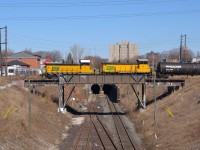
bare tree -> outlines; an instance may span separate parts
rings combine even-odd
[[[160,57],[161,61],[163,60],[167,60],[169,56],[169,53],[166,51],[164,51],[160,53]]]
[[[84,49],[79,46],[80,45],[74,44],[70,49],[72,56],[72,57],[74,61],[74,62],[78,63],[80,59],[82,59],[84,51]]]
[[[34,55],[38,55],[42,57],[40,58],[47,58],[47,55],[51,52],[47,51],[38,51],[34,52]]]
[[[55,62],[56,61],[61,61],[62,59],[62,55],[60,51],[59,50],[55,50],[48,53],[50,54],[46,56],[50,56],[48,57],[52,59],[51,60]]]
[[[7,51],[7,56],[12,55],[14,53],[13,50],[9,49]],[[6,55],[6,51],[4,49],[2,52],[2,56],[5,57]]]
[[[168,52],[168,57],[167,61],[174,62],[178,62],[179,61],[180,53],[179,54],[180,50],[179,48],[175,48],[171,50]]]
[[[43,58],[50,58],[51,60],[55,62],[56,60],[58,62],[62,60],[63,59],[62,54],[59,50],[56,50],[52,51],[38,51],[33,53],[33,55],[37,55],[42,57]]]
[[[27,48],[24,50],[23,51],[29,54],[33,54],[33,53],[31,48]]]
[[[200,51],[197,51],[196,53],[196,57],[199,58],[200,58]]]
[[[108,62],[108,59],[105,59],[98,56],[85,56],[87,57],[83,58],[91,61],[91,64],[92,68],[96,68],[97,69],[101,68],[101,64],[104,62]]]
[[[193,57],[193,54],[191,50],[189,49],[187,48],[189,47],[184,46],[182,49],[182,61],[185,62],[191,62]]]
[[[70,53],[68,53],[67,57],[65,61],[67,61],[65,62],[69,64],[73,63],[72,54]]]

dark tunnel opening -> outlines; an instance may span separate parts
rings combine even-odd
[[[104,84],[103,87],[104,94],[108,95],[108,97],[111,101],[115,102],[119,102],[120,100],[120,91],[118,87],[114,84]]]
[[[100,86],[97,84],[93,84],[91,87],[92,93],[95,94],[99,94],[100,92]]]
[[[112,89],[112,85],[110,84],[104,84],[103,87],[104,94],[109,95],[110,94]]]

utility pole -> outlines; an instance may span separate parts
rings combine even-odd
[[[153,81],[153,85],[154,93],[153,91],[154,95],[154,124],[156,127],[156,105],[157,101],[156,94],[156,81],[155,83],[156,79],[156,72],[154,71]]]
[[[181,33],[181,35],[180,48],[180,50],[179,61],[181,64],[182,60],[182,37],[183,37]]]
[[[1,43],[2,45],[1,40],[1,27],[0,29],[0,60],[1,58],[0,63],[1,74],[1,78],[3,76],[2,67],[2,58],[3,60],[2,55]]]
[[[30,93],[31,89],[30,84],[30,67],[28,70],[28,130],[30,134],[31,132],[31,100]]]
[[[6,67],[5,68],[5,72],[6,74],[5,75],[7,76],[7,44],[8,46],[7,37],[7,26],[6,26],[2,28],[0,28],[0,48],[1,62],[0,66],[1,68],[1,77],[2,75],[2,66],[3,60],[2,49],[1,45],[4,44],[5,46],[5,63]],[[4,30],[5,34],[5,39],[3,43],[1,41],[1,30]]]
[[[186,47],[186,34],[184,35],[185,37],[185,42],[184,46]]]
[[[182,63],[182,42],[184,36],[185,38],[185,45],[184,45],[186,48],[186,34],[184,35],[181,34],[180,48],[180,55],[179,62]]]
[[[5,26],[5,63],[6,67],[5,70],[6,74],[5,74],[7,78],[7,44],[8,46],[7,37],[7,26]]]

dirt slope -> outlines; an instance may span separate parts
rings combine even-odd
[[[17,85],[0,89],[0,115],[1,113],[0,120],[0,149],[5,150],[20,150],[51,149],[57,149],[58,145],[62,140],[66,129],[65,128],[70,119],[67,115],[64,115],[60,113],[57,113],[57,104],[53,102],[52,97],[53,95],[56,99],[57,87],[48,87],[55,92],[52,92],[51,95],[47,95],[44,99],[40,94],[39,96],[31,94],[31,128],[29,128],[28,109],[28,94],[21,84],[17,84]],[[4,85],[11,82],[4,79],[1,84],[5,83]]]
[[[156,108],[156,124],[154,124],[154,111],[155,105],[153,104],[149,105],[146,110],[142,111],[135,111],[134,109],[136,101],[132,99],[128,101],[122,99],[122,105],[126,108],[130,118],[134,121],[137,126],[137,131],[142,139],[146,149],[151,150],[157,149],[168,150],[196,150],[200,149],[200,88],[200,77],[193,77],[186,80],[186,86],[185,86],[164,99],[157,101]],[[157,86],[157,95],[159,95],[164,88],[160,86]],[[149,89],[147,95],[152,97],[152,90]],[[172,115],[169,114],[171,111]],[[133,93],[130,94],[133,95]]]

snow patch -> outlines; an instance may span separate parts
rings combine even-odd
[[[79,125],[83,123],[84,119],[84,117],[78,117],[76,118],[72,118],[72,125]]]

